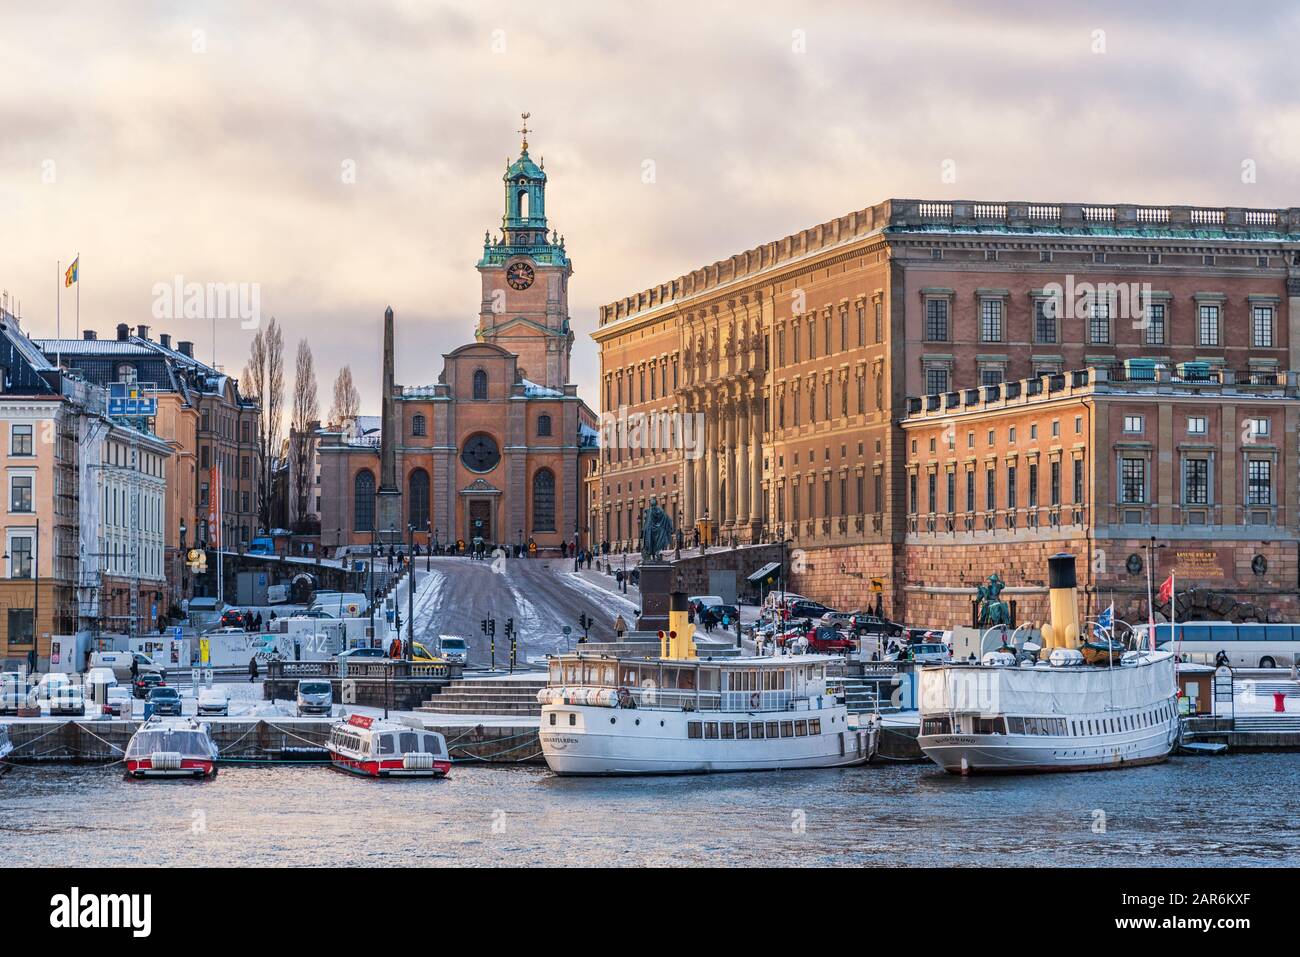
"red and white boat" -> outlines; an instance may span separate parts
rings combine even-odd
[[[333,767],[341,770],[370,777],[441,777],[448,773],[451,763],[445,739],[440,733],[426,730],[417,722],[394,721],[354,714],[332,726],[328,746]]]
[[[208,726],[191,718],[154,716],[142,724],[130,740],[125,752],[126,774],[134,779],[183,777],[204,778],[215,776],[218,751],[210,736]]]

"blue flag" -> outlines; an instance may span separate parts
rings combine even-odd
[[[1099,638],[1109,638],[1114,626],[1114,607],[1113,602],[1098,616],[1093,627],[1094,637]]]

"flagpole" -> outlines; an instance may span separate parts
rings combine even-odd
[[[56,260],[56,271],[57,275],[56,284],[56,367],[61,366],[61,352],[59,344],[61,337],[61,285],[63,278],[61,264],[61,260]]]
[[[77,294],[76,301],[77,338],[81,337],[81,331],[79,313],[80,284],[79,277],[79,251],[74,261],[77,265],[78,273],[76,279]]]

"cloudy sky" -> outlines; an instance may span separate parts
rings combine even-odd
[[[81,323],[106,335],[120,321],[198,341],[200,357],[211,357],[213,335],[207,321],[151,319],[154,284],[173,281],[258,283],[262,314],[280,319],[290,355],[301,336],[314,347],[324,406],[337,368],[350,362],[362,391],[364,411],[378,411],[380,316],[390,302],[398,318],[397,378],[407,385],[435,381],[443,353],[472,338],[479,298],[478,258],[484,230],[500,226],[503,162],[518,151],[519,113],[532,112],[531,154],[546,159],[550,224],[565,234],[574,266],[575,376],[594,404],[595,350],[589,338],[599,305],[747,248],[891,196],[1300,206],[1299,9],[1293,4],[1083,3],[1047,10],[1033,2],[784,3],[750,2],[360,3],[32,3],[0,0],[0,286],[22,302],[25,328],[34,336],[55,334],[56,263],[81,253]],[[217,330],[217,362],[240,371],[251,335],[232,320]],[[63,293],[63,334],[75,335],[74,296]],[[941,179],[945,161],[954,164],[956,182]],[[1254,182],[1242,182],[1245,161],[1253,161]]]

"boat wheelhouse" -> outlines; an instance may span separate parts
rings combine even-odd
[[[395,721],[355,714],[332,726],[328,741],[331,763],[335,768],[364,776],[383,778],[410,777],[442,777],[450,771],[451,763],[445,739],[440,733],[426,730],[414,719]]]
[[[204,778],[215,775],[218,750],[211,738],[208,726],[191,718],[155,716],[143,723],[130,740],[125,751],[126,774],[137,779],[187,777]]]
[[[553,772],[563,775],[629,775],[840,767],[865,763],[872,755],[876,741],[875,721],[853,722],[828,675],[828,669],[843,662],[836,656],[806,655],[724,659],[678,658],[624,658],[575,654],[550,658],[548,685],[537,693],[542,706],[540,740],[545,759]]]

